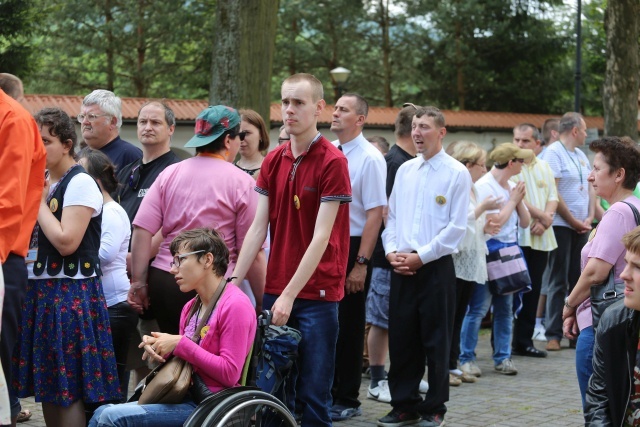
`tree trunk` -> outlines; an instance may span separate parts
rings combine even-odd
[[[616,136],[628,136],[637,141],[638,135],[638,108],[639,72],[640,67],[639,54],[639,28],[640,0],[609,0],[605,16],[605,26],[607,38],[607,55],[603,102],[605,122],[605,135]]]
[[[379,6],[380,8],[380,23],[382,35],[382,47],[384,79],[384,86],[385,106],[389,107],[393,107],[393,100],[391,86],[391,76],[392,72],[390,60],[390,56],[391,52],[389,34],[389,28],[391,24],[389,16],[389,0],[380,0]]]
[[[270,119],[271,85],[271,72],[275,46],[278,0],[240,0],[238,1],[218,1],[216,22],[211,84],[209,100],[211,104],[224,104],[238,108],[248,108],[256,110],[268,124]]]
[[[106,34],[106,52],[107,62],[106,66],[107,80],[107,90],[114,92],[115,73],[114,68],[114,62],[115,50],[113,32],[111,27],[113,24],[113,17],[111,11],[111,0],[105,0],[105,12]]]

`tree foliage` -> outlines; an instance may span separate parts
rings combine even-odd
[[[444,0],[437,2],[419,1],[407,1],[409,9],[416,15],[423,14],[424,36],[422,40],[422,53],[421,67],[428,76],[422,89],[416,96],[416,101],[426,99],[444,108],[495,111],[560,112],[567,109],[566,95],[571,93],[571,71],[567,59],[570,38],[559,29],[547,3],[522,0],[488,0],[481,2],[470,0]]]
[[[0,0],[0,72],[7,72],[15,75],[22,76],[27,75],[32,69],[32,58],[34,51],[32,35],[38,21],[33,4],[33,0]]]
[[[207,96],[211,57],[211,45],[209,41],[213,31],[213,1],[189,1],[179,2],[144,0],[40,0],[48,25],[43,26],[41,37],[42,52],[34,84],[29,85],[30,89],[38,92],[83,94],[96,88],[112,89],[121,95],[136,96],[188,98],[201,98]]]

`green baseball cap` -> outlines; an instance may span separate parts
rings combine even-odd
[[[240,116],[235,108],[222,105],[208,107],[199,114],[196,119],[195,134],[184,146],[193,148],[200,147],[207,145],[219,138],[224,132],[234,128],[240,124]]]

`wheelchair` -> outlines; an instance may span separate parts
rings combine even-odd
[[[261,390],[256,385],[256,373],[258,362],[258,355],[262,349],[266,328],[270,325],[271,314],[264,310],[258,318],[258,327],[252,348],[246,360],[240,386],[223,390],[208,397],[202,401],[182,426],[187,427],[297,427],[297,422],[285,404],[272,395]]]

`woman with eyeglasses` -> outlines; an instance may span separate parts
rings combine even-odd
[[[247,173],[256,180],[264,158],[263,152],[269,148],[270,143],[269,134],[264,121],[257,111],[246,109],[248,110],[240,110],[241,121],[240,128],[240,133],[243,138],[239,150],[240,158],[235,164],[238,168]]]
[[[67,114],[58,108],[45,108],[34,115],[47,153],[46,164],[50,176],[44,190],[27,260],[29,278],[22,310],[21,337],[16,347],[13,384],[21,398],[35,396],[36,403],[41,401],[46,424],[52,426],[85,426],[85,404],[119,400],[120,394],[108,314],[101,282],[101,264],[99,256],[103,197],[96,183],[74,159],[76,140],[75,126]]]
[[[153,332],[149,335],[144,335],[140,347],[145,349],[145,355],[163,364],[170,355],[180,357],[192,365],[194,374],[198,375],[212,393],[239,385],[245,361],[254,339],[257,324],[254,310],[247,296],[225,278],[229,260],[229,252],[223,240],[223,236],[216,231],[208,228],[200,228],[182,232],[170,243],[170,272],[175,278],[176,286],[182,293],[197,294],[181,310],[178,333],[174,334]],[[181,426],[197,406],[189,394],[182,403],[174,404],[148,404],[140,405],[136,402],[117,405],[106,405],[97,409],[88,426],[127,426],[134,425],[167,426]],[[202,320],[206,324],[199,332],[198,342],[191,340]]]
[[[118,188],[118,182],[115,176],[115,166],[105,154],[97,150],[86,148],[79,153],[79,164],[95,179],[99,186],[104,200],[102,218],[102,228],[100,241],[99,256],[103,273],[102,284],[108,310],[113,344],[116,358],[118,377],[122,394],[122,401],[126,401],[126,394],[128,383],[125,379],[125,370],[127,361],[128,349],[131,339],[131,330],[135,330],[137,323],[138,317],[126,301],[130,283],[126,269],[126,260],[131,232],[129,219],[125,211],[111,196]]]
[[[233,271],[242,243],[255,215],[258,201],[254,179],[231,163],[238,152],[243,139],[240,133],[240,116],[235,109],[219,105],[207,107],[197,118],[195,130],[196,134],[184,147],[195,148],[196,156],[167,167],[157,178],[148,191],[133,222],[134,228],[131,247],[132,257],[132,280],[128,301],[140,313],[151,309],[162,332],[177,334],[181,308],[196,295],[192,292],[182,293],[169,269],[171,258],[169,247],[172,240],[182,231],[202,227],[216,227],[230,251],[229,272]],[[266,257],[263,251],[259,251],[248,278],[258,311],[260,311],[266,271]],[[152,238],[160,230],[164,239],[153,262],[149,265]]]

